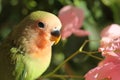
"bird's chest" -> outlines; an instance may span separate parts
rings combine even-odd
[[[26,70],[26,74],[27,76],[25,77],[30,77],[34,79],[35,78],[39,77],[48,67],[50,63],[51,57],[51,51],[52,50],[48,51],[44,50],[46,51],[42,51],[39,53],[37,53],[26,55],[26,59],[25,57],[24,60]]]

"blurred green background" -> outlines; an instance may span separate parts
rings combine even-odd
[[[77,37],[73,35],[66,40],[65,41],[61,40],[59,44],[55,46],[53,46],[53,52],[52,61],[50,66],[46,72],[43,74],[45,75],[50,72],[51,72],[62,62],[67,58],[73,54],[74,52],[78,50],[85,41],[86,40],[97,40],[95,41],[89,41],[84,47],[84,51],[97,51],[99,46],[100,36],[100,31],[105,27],[110,24],[117,23],[115,24],[120,24],[120,0],[0,0],[0,44],[8,34],[16,24],[17,24],[27,15],[31,12],[34,11],[38,10],[42,10],[54,13],[54,14],[58,15],[59,10],[63,7],[67,5],[72,5],[80,8],[84,10],[85,14],[85,19],[82,28],[90,32],[91,34],[91,35],[84,37]],[[83,77],[88,71],[96,66],[100,60],[98,60],[86,54],[82,53],[79,54],[70,60],[63,66],[58,70],[56,74],[63,75],[72,75],[81,76]],[[74,78],[58,77],[48,77],[50,78],[42,79],[43,80],[85,80],[82,78],[78,78],[72,77]],[[97,54],[92,54],[95,56],[101,57],[100,53],[95,53]]]

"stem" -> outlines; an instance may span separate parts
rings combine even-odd
[[[54,69],[55,70],[50,73],[42,77],[48,77],[52,75],[56,72],[67,62],[79,53],[79,51],[77,51],[74,53],[65,60],[59,65]]]
[[[91,52],[83,51],[84,46],[90,41],[88,40],[86,40],[85,41],[82,45],[79,50],[80,52],[85,53],[90,56],[101,61],[102,60],[104,60],[102,58],[92,55],[93,53],[97,53],[95,52]],[[99,41],[97,40],[89,40],[91,41]]]
[[[49,77],[50,76],[56,76],[55,75],[53,75],[55,73],[67,62],[78,54],[82,52],[87,54],[90,55],[90,56],[95,58],[99,60],[103,60],[102,59],[97,57],[90,54],[90,52],[82,51],[84,47],[89,41],[90,40],[86,40],[79,49],[66,59],[59,65],[51,72],[41,78]],[[57,76],[55,77],[62,77],[63,75],[59,76],[61,75],[56,75]],[[93,53],[92,51],[91,53]],[[93,41],[94,41],[94,40],[93,39]],[[66,76],[64,76],[64,77],[65,77]],[[69,75],[69,77],[70,77],[70,76]]]
[[[89,41],[90,40],[85,40],[85,41],[79,49],[80,53],[82,51],[84,47]]]
[[[81,51],[83,52],[81,53],[84,53],[92,57],[101,61],[102,60],[104,59],[93,55],[92,56],[92,52]]]

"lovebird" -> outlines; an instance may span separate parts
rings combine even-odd
[[[51,60],[52,46],[53,44],[57,44],[59,41],[61,36],[60,34],[61,26],[62,26],[60,21],[58,17],[51,13],[44,11],[34,11],[24,18],[19,24],[15,26],[6,39],[1,43],[0,48],[0,80],[35,80],[37,79],[45,72],[49,65]]]

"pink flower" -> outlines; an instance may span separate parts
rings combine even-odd
[[[109,26],[104,29],[103,30],[101,33],[101,39],[102,37],[101,41],[99,51],[101,51],[103,56],[112,55],[110,56],[120,57],[120,25],[114,24],[113,24]]]
[[[102,66],[99,66],[89,71],[85,76],[85,80],[120,80],[120,64],[115,64],[111,62],[109,63],[107,63]]]
[[[115,64],[120,64],[120,25],[114,24],[111,25],[102,30],[101,35],[101,39],[102,37],[101,41],[101,45],[99,49],[99,51],[101,51],[103,56],[105,56],[105,59],[98,64],[101,65],[105,64],[109,62],[113,62]]]
[[[68,5],[68,6],[63,7],[59,12],[58,18],[59,17],[62,23],[63,27],[61,32],[62,32],[61,36],[62,34],[62,39],[66,39],[67,38],[73,34],[77,36],[85,36],[89,34],[90,33],[84,30],[78,29],[82,27],[82,25],[84,18],[84,14],[83,10],[80,9],[76,7]]]
[[[105,57],[103,61],[101,61],[97,67],[89,71],[85,76],[85,80],[120,80],[120,75],[119,77],[120,71],[120,25],[114,24],[111,25],[102,30],[101,35],[101,41],[99,51],[101,51],[103,56]]]

